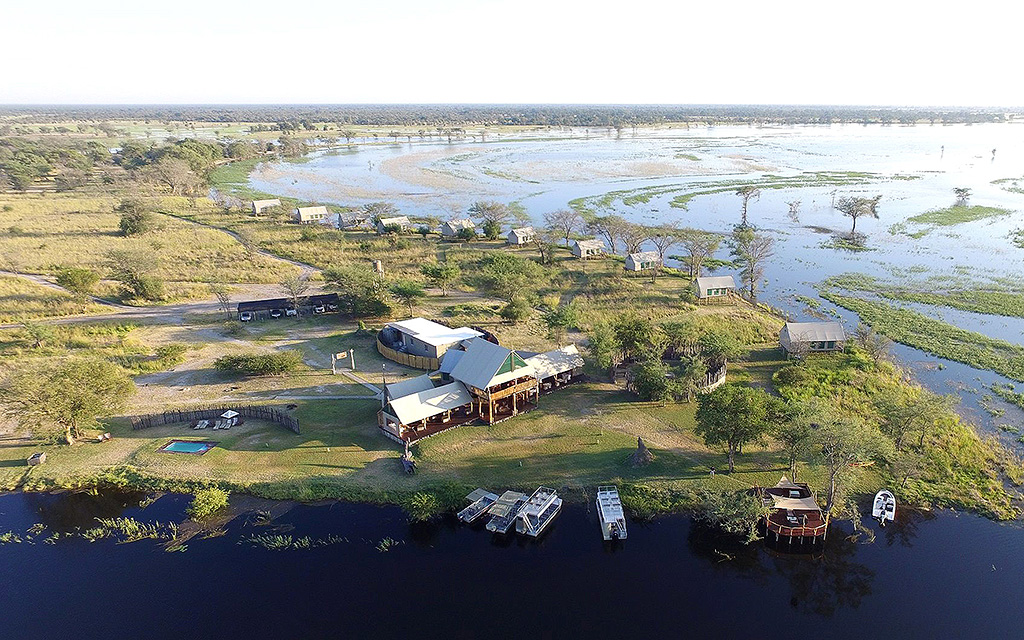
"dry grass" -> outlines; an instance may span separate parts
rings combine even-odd
[[[0,275],[0,324],[23,321],[31,319],[48,318],[102,312],[104,307],[61,291],[21,278],[13,276]]]
[[[274,283],[297,273],[297,268],[282,261],[246,251],[243,245],[225,233],[205,228],[166,215],[158,215],[158,228],[137,238],[124,238],[118,231],[119,215],[113,211],[117,198],[96,196],[50,195],[0,196],[0,267],[28,273],[54,275],[61,266],[70,265],[92,268],[103,274],[107,271],[105,254],[112,250],[132,249],[151,253],[157,266],[157,275],[170,282]],[[191,209],[191,202],[183,197],[150,198],[157,211],[179,214]],[[207,200],[197,200],[198,210],[212,210],[213,204]]]

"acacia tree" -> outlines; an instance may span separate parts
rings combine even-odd
[[[761,233],[750,227],[740,227],[735,230],[732,237],[732,254],[738,263],[742,266],[741,279],[746,283],[751,300],[756,299],[757,286],[764,276],[766,263],[774,254],[774,241],[771,237]]]
[[[879,218],[878,205],[883,195],[878,195],[873,198],[847,197],[843,197],[838,200],[834,207],[844,215],[852,218],[853,222],[851,233],[851,237],[856,235],[856,226],[858,218],[863,217],[868,217]]]
[[[725,445],[727,450],[729,473],[734,472],[735,457],[743,445],[756,441],[768,433],[773,424],[779,421],[783,413],[781,401],[769,395],[764,390],[729,383],[699,397],[696,415],[697,423],[694,431],[710,446]]]
[[[616,254],[618,240],[622,237],[625,227],[628,223],[620,216],[612,214],[613,215],[602,216],[596,217],[589,222],[588,226],[592,233],[602,237],[607,240],[612,254]]]
[[[392,285],[391,290],[394,296],[401,302],[407,305],[410,315],[413,315],[414,306],[417,301],[426,295],[421,285],[415,281],[407,280],[401,280]]]
[[[637,253],[644,242],[651,238],[651,233],[649,229],[642,225],[630,222],[624,221],[622,225],[621,234],[626,255]]]
[[[758,199],[760,194],[760,189],[751,185],[747,185],[737,189],[736,194],[742,199],[742,209],[741,226],[746,227],[748,224],[748,206],[750,201]]]
[[[851,465],[856,462],[866,461],[886,449],[885,440],[877,428],[857,418],[831,411],[818,415],[818,421],[812,426],[812,442],[828,474],[828,495],[825,510],[828,514],[846,491],[846,482],[855,469]]]
[[[551,212],[544,215],[544,220],[547,227],[553,231],[557,231],[564,240],[568,247],[570,238],[573,232],[578,230],[582,223],[582,217],[577,211],[570,209],[563,209],[557,211]]]
[[[375,224],[382,218],[388,218],[397,216],[399,212],[396,206],[389,202],[381,202],[366,203],[362,208],[365,215]]]
[[[830,410],[820,398],[812,397],[797,407],[788,415],[786,420],[778,422],[772,430],[773,437],[781,444],[788,461],[790,479],[797,481],[799,460],[806,457],[811,451],[813,426],[818,421],[818,417]]]
[[[65,443],[71,444],[82,435],[82,430],[96,424],[98,418],[122,410],[136,388],[123,369],[104,359],[79,357],[64,360],[38,359],[27,362],[9,373],[0,386],[0,399],[9,413],[26,425],[48,424],[59,428]]]
[[[442,263],[432,263],[421,265],[421,272],[428,280],[432,284],[440,289],[442,296],[447,296],[448,292],[451,287],[461,276],[461,270],[458,263],[446,261]]]
[[[512,217],[512,212],[508,205],[494,201],[476,201],[469,208],[469,213],[481,219],[485,225],[489,222],[497,225],[499,229],[505,223]]]
[[[680,243],[682,236],[681,230],[677,228],[673,222],[651,230],[650,240],[658,252],[660,265],[664,267],[666,256],[670,249]]]
[[[703,265],[707,260],[712,258],[714,254],[718,249],[721,242],[721,237],[715,234],[700,230],[692,229],[687,229],[681,232],[680,242],[689,254],[689,268],[691,278],[700,277]]]
[[[864,323],[859,323],[853,333],[854,341],[856,345],[871,357],[873,361],[878,362],[887,357],[892,346],[892,341],[886,337],[878,333],[868,325]]]

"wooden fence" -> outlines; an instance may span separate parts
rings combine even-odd
[[[440,366],[439,359],[402,353],[384,345],[378,336],[377,343],[377,351],[386,358],[395,362],[414,368],[430,371],[436,371]]]
[[[131,426],[134,431],[163,425],[179,423],[191,423],[201,420],[209,420],[218,418],[227,410],[235,411],[245,418],[267,420],[284,426],[299,435],[300,431],[298,421],[294,416],[274,407],[254,405],[255,406],[226,406],[214,408],[171,410],[162,413],[130,417]]]

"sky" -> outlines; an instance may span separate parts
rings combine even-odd
[[[865,0],[859,3],[734,1],[693,3],[645,0],[375,0],[320,2],[305,0],[180,0],[168,3],[145,0],[0,0],[0,104],[230,103],[506,103],[791,104],[1024,106],[1019,28],[1024,16],[1024,2],[981,0],[957,4],[956,13],[934,0]]]

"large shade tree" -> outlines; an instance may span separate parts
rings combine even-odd
[[[735,457],[744,445],[761,439],[775,424],[783,419],[784,407],[781,401],[762,390],[729,383],[701,396],[698,400],[696,432],[708,446],[724,445],[727,451],[729,472],[734,471]]]
[[[64,359],[33,359],[8,372],[0,385],[0,400],[8,412],[26,426],[49,425],[58,429],[64,441],[69,445],[82,436],[82,431],[97,424],[99,418],[122,410],[135,390],[135,386],[124,370],[109,361],[97,358],[75,357]]]

